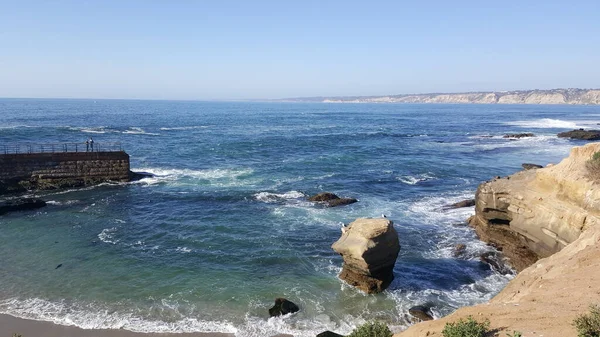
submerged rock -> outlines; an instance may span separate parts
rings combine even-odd
[[[451,204],[445,207],[447,209],[454,209],[459,208],[470,207],[475,206],[475,199],[467,199],[453,204]]]
[[[491,269],[499,273],[504,275],[513,273],[512,272],[511,268],[507,266],[501,254],[496,252],[491,251],[484,253],[480,256],[480,260],[484,263],[490,265]]]
[[[317,334],[316,337],[343,337],[345,336],[329,331],[324,331],[324,332]]]
[[[332,249],[341,255],[344,261],[343,268],[339,278],[367,293],[378,293],[386,289],[393,279],[393,268],[400,249],[398,235],[391,221],[385,218],[374,219],[360,218],[344,228],[341,238],[332,245]]]
[[[517,133],[513,134],[506,134],[502,137],[505,138],[507,138],[516,139],[530,137],[534,137],[536,136],[532,133]]]
[[[129,181],[138,181],[145,178],[150,178],[155,177],[155,175],[151,173],[145,172],[139,172],[129,171]]]
[[[22,198],[20,199],[11,200],[0,203],[0,215],[2,215],[10,212],[19,211],[23,211],[37,209],[46,206],[46,202],[40,199],[34,198]]]
[[[430,309],[425,306],[420,305],[412,307],[409,310],[409,314],[415,318],[416,318],[421,321],[427,321],[432,320],[434,319],[430,313],[429,314]]]
[[[290,301],[284,298],[277,298],[273,307],[269,309],[269,313],[271,317],[279,316],[288,314],[289,313],[294,313],[298,311],[299,311],[299,307],[297,305]]]
[[[566,138],[584,140],[599,140],[600,138],[600,130],[590,130],[578,129],[580,130],[575,130],[564,132],[558,133],[558,137],[562,138]]]
[[[454,245],[453,257],[458,257],[462,255],[466,252],[466,245],[461,243]]]
[[[529,163],[523,163],[521,166],[526,170],[536,169],[541,168],[543,168],[543,166],[541,165]]]
[[[345,205],[354,203],[359,200],[352,198],[341,198],[333,193],[327,192],[323,192],[316,195],[312,196],[307,199],[310,201],[324,203],[328,207],[333,207]]]

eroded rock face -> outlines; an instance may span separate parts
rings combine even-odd
[[[540,258],[550,256],[578,238],[582,231],[598,223],[597,217],[591,215],[600,211],[600,186],[589,179],[585,164],[595,152],[600,151],[600,143],[594,143],[581,147],[574,147],[569,157],[554,166],[519,172],[507,178],[498,178],[480,185],[476,194],[476,214],[468,221],[475,229],[480,238],[501,250],[515,269],[519,272]]]
[[[341,255],[344,261],[343,269],[339,277],[343,280],[367,293],[377,293],[386,289],[393,279],[393,268],[400,249],[398,235],[390,220],[384,218],[376,219],[360,218],[345,227],[341,238],[332,245],[333,250]]]

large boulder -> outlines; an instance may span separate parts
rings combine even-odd
[[[427,321],[432,320],[434,319],[430,313],[430,308],[427,307],[422,305],[418,305],[418,306],[411,307],[409,310],[409,314],[420,321]]]
[[[10,212],[19,211],[23,211],[37,209],[46,206],[46,202],[40,199],[32,198],[21,198],[7,201],[0,203],[0,215],[2,215]]]
[[[284,298],[277,298],[273,307],[269,309],[269,313],[271,317],[285,315],[290,313],[294,313],[298,311],[299,311],[299,307],[295,304],[292,302]]]
[[[566,138],[584,140],[600,140],[600,130],[591,130],[577,129],[579,130],[574,130],[560,133],[559,132],[558,137],[562,138]]]
[[[309,201],[322,203],[328,207],[333,207],[345,205],[354,203],[358,201],[357,199],[353,198],[341,198],[333,193],[327,192],[323,192],[316,195],[312,196],[308,198]]]
[[[372,219],[366,218],[359,218],[343,229],[341,238],[332,245],[332,249],[341,255],[344,261],[343,268],[339,278],[367,293],[378,293],[386,289],[393,279],[393,268],[400,249],[398,235],[391,221],[385,218]]]
[[[449,209],[454,209],[459,208],[470,207],[475,206],[475,199],[467,199],[456,203],[448,205],[444,208]]]

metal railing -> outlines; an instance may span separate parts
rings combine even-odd
[[[0,153],[9,154],[21,154],[44,153],[54,153],[77,152],[118,152],[123,150],[120,142],[103,142],[99,143],[95,142],[92,144],[85,142],[79,143],[58,143],[36,144],[25,143],[21,144],[6,144],[0,145]]]

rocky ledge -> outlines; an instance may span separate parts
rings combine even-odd
[[[600,151],[600,143],[595,143],[580,147],[574,147],[570,156],[557,165],[539,169],[522,171],[508,177],[496,179],[480,185],[476,193],[476,214],[468,221],[475,229],[480,238],[501,250],[519,272],[541,258],[547,257],[559,251],[578,238],[585,229],[598,224],[598,219],[593,215],[600,210],[600,188],[588,176],[586,163],[594,153]]]

